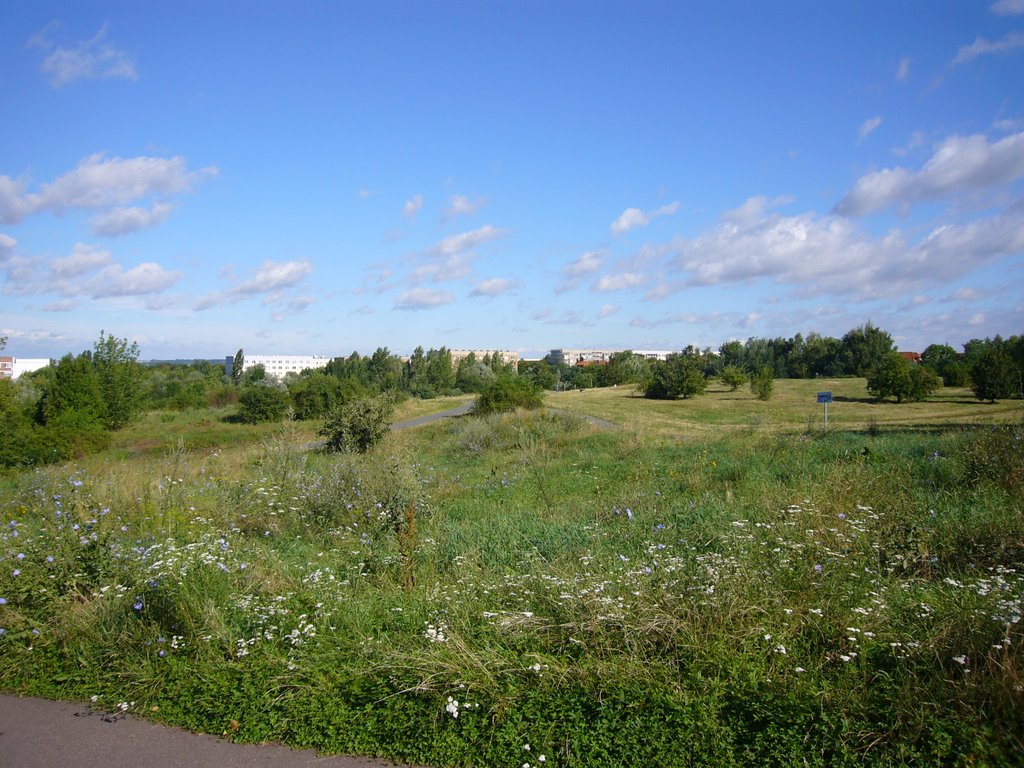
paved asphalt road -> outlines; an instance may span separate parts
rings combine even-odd
[[[294,750],[278,745],[249,745],[237,744],[209,735],[201,735],[127,716],[112,717],[99,711],[91,711],[86,704],[53,701],[0,694],[0,768],[260,768],[393,768],[393,763],[341,756],[323,757],[310,750]]]

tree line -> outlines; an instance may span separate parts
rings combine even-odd
[[[331,360],[326,367],[274,379],[259,365],[243,371],[244,351],[239,349],[230,377],[219,362],[141,364],[137,344],[102,332],[90,351],[66,355],[50,366],[14,380],[0,380],[0,409],[7,435],[0,445],[0,466],[26,466],[67,459],[105,447],[112,432],[125,426],[145,410],[238,406],[236,419],[246,422],[322,419],[341,407],[368,397],[386,395],[392,403],[407,397],[427,398],[464,393],[478,394],[482,407],[502,408],[514,403],[539,404],[541,391],[636,384],[647,397],[675,399],[699,396],[713,379],[732,389],[748,384],[757,398],[770,398],[774,379],[849,376],[865,377],[870,396],[899,402],[922,399],[940,386],[971,387],[978,399],[990,401],[1020,396],[1024,386],[1024,335],[970,340],[960,352],[945,344],[931,344],[921,354],[920,364],[908,360],[896,351],[890,334],[868,322],[837,338],[816,334],[726,342],[717,349],[689,347],[663,361],[651,361],[628,350],[613,354],[606,364],[579,367],[539,360],[506,364],[498,353],[464,357],[454,365],[450,349],[417,349],[405,360],[381,346],[371,355],[353,354]]]

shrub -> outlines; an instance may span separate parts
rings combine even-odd
[[[751,378],[750,385],[750,390],[759,400],[766,401],[772,397],[774,385],[774,373],[771,366],[764,366],[756,375]]]
[[[670,399],[685,398],[704,393],[708,381],[704,374],[703,366],[698,358],[688,355],[670,355],[666,360],[655,362],[651,371],[651,377],[643,387],[643,396],[653,399]]]
[[[252,384],[244,386],[239,394],[239,417],[242,422],[252,424],[256,423],[278,421],[283,418],[289,406],[289,400],[286,392],[269,385]]]
[[[733,365],[727,365],[723,370],[719,377],[723,384],[729,387],[731,391],[734,391],[747,382],[747,377],[745,373],[740,367]]]
[[[970,376],[972,383],[972,389],[979,400],[987,400],[994,403],[998,399],[1011,397],[1018,382],[1018,375],[1013,360],[1007,353],[1000,349],[987,349],[979,354],[970,367]]]
[[[497,378],[493,381],[486,384],[477,399],[473,412],[479,415],[512,411],[520,408],[533,410],[541,407],[543,400],[543,392],[537,385],[523,377],[505,375]]]
[[[389,431],[394,411],[394,400],[386,393],[378,396],[357,398],[336,408],[326,419],[319,431],[320,435],[327,438],[325,446],[328,451],[352,453],[364,453],[381,440]]]

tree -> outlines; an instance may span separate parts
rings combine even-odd
[[[980,351],[974,356],[974,360],[970,367],[970,375],[973,390],[977,399],[994,403],[998,399],[1007,398],[1014,395],[1019,382],[1019,375],[1012,359],[1008,353],[1002,349],[994,347]]]
[[[244,366],[244,350],[240,347],[233,358],[230,376],[231,383],[235,386],[240,386],[242,381],[242,377]]]
[[[512,411],[520,408],[527,409],[537,409],[543,404],[543,394],[541,389],[533,382],[524,377],[505,374],[497,377],[486,385],[480,393],[474,406],[473,413],[479,415]]]
[[[735,391],[747,381],[747,377],[744,371],[739,367],[735,365],[726,365],[723,369],[719,377],[723,384],[730,387],[730,391]]]
[[[872,325],[870,321],[864,325],[849,331],[842,337],[839,356],[843,372],[850,375],[866,377],[874,367],[882,362],[886,354],[893,350],[893,342],[890,334]]]
[[[138,362],[139,349],[137,343],[100,332],[100,339],[94,345],[92,359],[104,404],[103,422],[107,429],[116,430],[128,424],[141,410],[146,372]]]
[[[344,386],[342,381],[321,371],[314,371],[288,382],[287,386],[295,418],[300,420],[319,419],[323,418],[343,401]]]
[[[539,360],[537,361],[520,361],[518,367],[519,375],[531,380],[540,388],[544,390],[554,390],[558,381],[555,370],[546,360]]]
[[[752,377],[750,381],[750,390],[759,400],[768,401],[772,397],[774,385],[774,372],[771,366],[766,365],[761,368],[759,372]]]
[[[358,398],[340,406],[329,414],[319,431],[320,436],[326,437],[325,448],[333,452],[365,453],[389,432],[394,410],[394,403],[390,393],[375,396]]]
[[[58,363],[50,368],[43,384],[43,392],[38,405],[37,420],[44,425],[52,424],[69,414],[74,414],[79,421],[102,424],[105,411],[105,407],[98,378],[89,354],[84,352],[76,357],[68,354],[61,358]]]
[[[272,385],[254,383],[243,386],[239,394],[239,419],[245,423],[255,423],[279,421],[283,418],[289,406],[289,400],[287,392]]]
[[[676,399],[681,397],[685,399],[703,393],[706,388],[707,382],[701,358],[692,355],[680,354],[671,354],[663,361],[655,361],[651,369],[651,376],[643,387],[644,396],[651,399]]]
[[[605,368],[606,382],[609,386],[614,385],[632,383],[641,383],[648,377],[650,370],[649,365],[646,359],[630,350],[616,352],[611,355]]]

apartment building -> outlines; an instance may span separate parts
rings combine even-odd
[[[48,366],[51,362],[49,358],[19,358],[11,356],[0,356],[0,378],[15,379],[24,373],[28,373]]]
[[[307,369],[316,369],[325,367],[333,357],[321,355],[282,355],[278,354],[258,355],[243,354],[242,373],[256,366],[262,365],[267,376],[282,380],[288,372],[298,374]],[[225,372],[230,377],[233,371],[234,363],[234,356],[225,356]]]
[[[486,356],[490,356],[499,355],[503,364],[508,365],[518,365],[519,357],[518,352],[503,350],[454,350],[450,350],[453,366],[457,367],[460,361],[472,354],[477,361],[481,361]]]
[[[552,349],[546,358],[553,365],[565,364],[571,366],[607,363],[612,355],[625,350],[595,349]],[[648,360],[663,360],[676,352],[669,350],[630,350],[635,354],[643,357]]]

